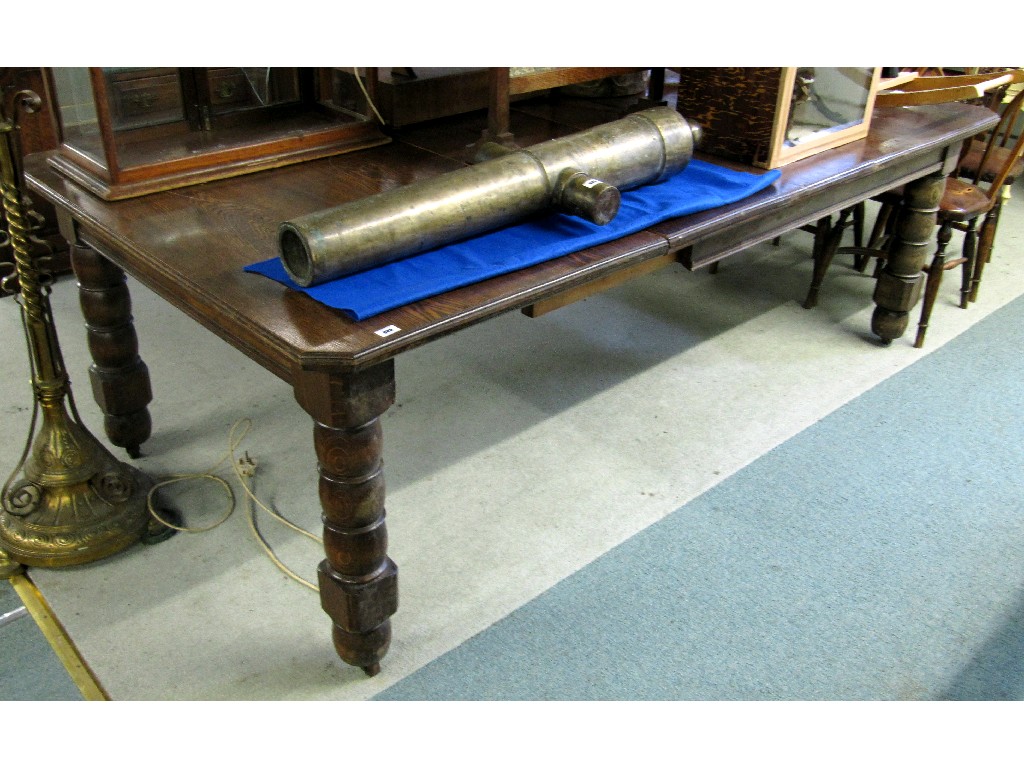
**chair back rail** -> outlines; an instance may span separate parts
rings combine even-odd
[[[991,162],[994,157],[999,157],[997,150],[1005,150],[1012,137],[1013,130],[1024,108],[1024,88],[1003,108],[1000,121],[988,136],[981,158],[968,177],[976,186],[981,186],[991,169]],[[1024,132],[1022,132],[1009,152],[1001,153],[1002,160],[986,192],[989,197],[993,198],[998,194],[1012,171],[1013,167],[1024,154]]]
[[[1024,69],[1009,69],[1000,72],[962,75],[923,76],[901,83],[896,87],[880,91],[876,96],[875,106],[886,107],[921,105],[973,100],[983,98],[992,91],[1004,90],[1010,86],[1024,82]]]

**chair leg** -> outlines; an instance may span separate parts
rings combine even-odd
[[[831,230],[820,247],[816,244],[814,255],[814,267],[811,285],[803,305],[805,309],[810,309],[816,306],[821,285],[841,240],[846,221],[850,214],[850,209],[842,211],[836,224]]]
[[[1004,186],[996,197],[994,206],[987,216],[992,218],[992,238],[986,259],[986,263],[991,261],[992,253],[991,245],[994,244],[995,235],[1000,217],[1004,199],[1009,195],[1009,188]]]
[[[895,209],[894,205],[890,203],[884,203],[880,208],[871,232],[868,243],[868,248],[878,248],[885,236],[889,231]]]
[[[961,291],[960,308],[967,309],[972,296],[976,291],[976,280],[980,278],[979,270],[984,258],[979,258],[978,239],[976,228],[976,219],[972,219],[969,223],[964,235],[963,254],[964,258]]]
[[[890,204],[883,204],[879,210],[870,234],[867,246],[870,249],[879,249],[888,231],[887,227],[892,217],[894,206]],[[855,259],[854,267],[860,272],[864,272],[869,261],[869,257],[862,255],[858,255]]]
[[[831,216],[826,216],[817,220],[815,224],[815,230],[812,251],[812,258],[816,260],[820,257],[822,249],[826,247],[831,229]]]
[[[928,269],[920,319],[914,348],[923,348],[925,338],[931,315],[941,283],[945,264],[945,251],[951,238],[952,228],[949,222],[943,222],[938,232],[938,248]]]
[[[831,216],[826,216],[819,219],[814,223],[813,228],[812,259],[816,258],[827,237],[830,226]],[[810,231],[810,227],[804,227],[805,231]]]
[[[996,230],[999,217],[998,206],[987,214],[983,222],[979,236],[977,256],[973,269],[968,300],[972,302],[976,301],[985,265],[991,260]]]
[[[878,236],[878,240],[874,247],[880,249],[886,249],[898,224],[902,209],[898,206],[889,204],[889,209],[885,217],[884,225]],[[875,266],[873,277],[877,280],[884,267],[884,260],[878,259]]]
[[[853,239],[855,248],[864,248],[864,234],[866,211],[865,203],[863,201],[852,206],[853,228],[854,235]],[[854,257],[853,267],[860,272],[864,271],[868,257],[858,253]]]
[[[853,212],[854,240],[854,245],[859,248],[863,247],[863,241],[865,224],[866,210],[866,204],[862,201],[854,205]]]

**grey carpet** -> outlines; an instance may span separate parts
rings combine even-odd
[[[947,344],[872,389],[560,583],[488,629],[376,696],[386,700],[1021,700],[1024,696],[1024,515],[1022,496],[1024,299],[1018,299]]]

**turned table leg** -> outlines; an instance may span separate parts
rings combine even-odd
[[[148,368],[138,355],[138,341],[131,313],[131,300],[124,271],[82,241],[76,241],[69,247],[72,265],[78,281],[80,303],[85,321],[88,345],[94,362],[90,369],[93,394],[104,414],[104,425],[107,436],[114,445],[124,448],[132,458],[140,457],[140,447],[151,435],[151,418],[147,407],[152,398]]]
[[[377,673],[390,644],[390,617],[397,609],[397,567],[387,556],[381,426],[379,418],[394,401],[394,368],[391,360],[364,371],[341,374],[302,371],[295,379],[296,400],[314,418],[314,440],[319,472],[319,495],[323,512],[325,558],[318,571],[322,607],[333,622],[332,635],[335,648],[342,661],[361,668],[370,676]]]
[[[909,312],[919,300],[924,277],[922,271],[930,254],[936,223],[936,215],[945,184],[945,176],[941,173],[935,173],[907,184],[904,192],[903,203],[898,213],[893,235],[893,242],[884,268],[878,277],[874,297],[876,306],[872,318],[872,330],[886,345],[903,335],[908,326]]]

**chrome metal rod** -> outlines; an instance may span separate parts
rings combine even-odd
[[[0,615],[0,628],[9,624],[28,615],[27,607],[21,606],[13,610]]]

